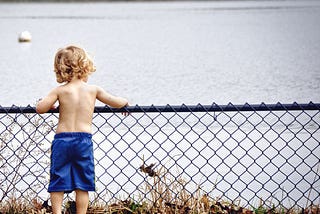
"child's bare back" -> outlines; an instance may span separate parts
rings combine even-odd
[[[91,124],[95,103],[97,91],[95,87],[87,84],[82,81],[77,79],[57,88],[57,92],[59,101],[59,113],[60,111],[58,127],[57,127],[56,133],[65,132],[84,132],[91,133]]]
[[[72,80],[66,84],[58,87],[52,90],[47,97],[46,97],[38,103],[37,108],[38,113],[42,113],[46,112],[53,106],[56,101],[59,101],[59,121],[56,133],[67,132],[84,132],[91,133],[92,122],[92,118],[94,110],[95,104],[96,99],[104,103],[113,107],[120,108],[128,104],[126,99],[119,97],[114,96],[108,93],[101,88],[97,86],[88,84],[83,80],[77,78]]]

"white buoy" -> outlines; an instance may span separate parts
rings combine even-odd
[[[24,31],[19,34],[19,40],[18,38],[19,42],[31,42],[32,37],[30,32],[28,31]]]

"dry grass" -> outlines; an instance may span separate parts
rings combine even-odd
[[[261,200],[257,207],[245,207],[241,206],[240,200],[231,202],[218,198],[212,198],[199,188],[193,193],[188,192],[185,187],[187,183],[184,179],[174,177],[163,167],[158,170],[154,170],[154,164],[146,165],[143,163],[139,170],[146,175],[145,184],[141,190],[142,193],[137,201],[133,199],[129,198],[125,200],[116,200],[108,204],[95,200],[91,203],[86,214],[152,214],[156,213],[161,214],[238,214],[315,214],[320,214],[320,205],[311,204],[303,209],[299,208],[286,208],[282,206],[277,207],[271,204],[266,207],[266,203]],[[38,199],[30,199],[32,200],[22,199],[10,198],[4,202],[0,202],[0,214],[40,214],[51,213],[51,208],[46,201],[41,201]],[[71,214],[76,212],[76,204],[72,201],[68,201],[65,205],[65,209],[64,214]]]
[[[0,214],[44,214],[48,213],[46,209],[43,206],[44,203],[36,199],[29,200],[25,199],[10,198],[4,202],[2,200],[0,203]]]
[[[153,214],[155,213],[164,214],[232,214],[286,214],[320,214],[320,205],[310,205],[309,207],[302,209],[290,209],[280,208],[259,206],[256,208],[248,209],[232,203],[225,201],[209,200],[207,196],[203,195],[200,199],[193,199],[183,205],[179,204],[169,203],[166,202],[163,206],[155,205],[149,202],[138,203],[130,199],[113,203],[109,205],[105,204],[95,204],[90,206],[86,214]],[[0,214],[42,214],[51,213],[50,206],[44,207],[44,203],[36,199],[31,200],[31,201],[15,199],[11,199],[5,202],[0,202]],[[64,214],[75,214],[75,202],[69,200],[65,209]]]

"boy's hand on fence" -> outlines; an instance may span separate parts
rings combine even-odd
[[[130,112],[121,112],[122,115],[126,116],[130,115]]]
[[[54,106],[51,106],[50,110],[54,110],[57,109],[57,106],[53,105]],[[36,101],[35,106],[39,105],[37,104],[43,99],[41,98],[40,98]]]
[[[54,110],[57,109],[57,106],[53,105],[50,109],[50,110]]]
[[[126,111],[125,112],[121,112],[122,115],[126,116],[130,115],[130,112]],[[128,102],[123,108],[125,109],[125,108],[129,106]]]

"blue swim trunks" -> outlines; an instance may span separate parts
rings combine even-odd
[[[95,191],[95,184],[94,163],[93,150],[92,135],[88,133],[78,132],[65,132],[56,134],[52,143],[51,152],[51,157],[50,180],[48,192],[62,192],[69,193],[76,189],[87,191]]]

